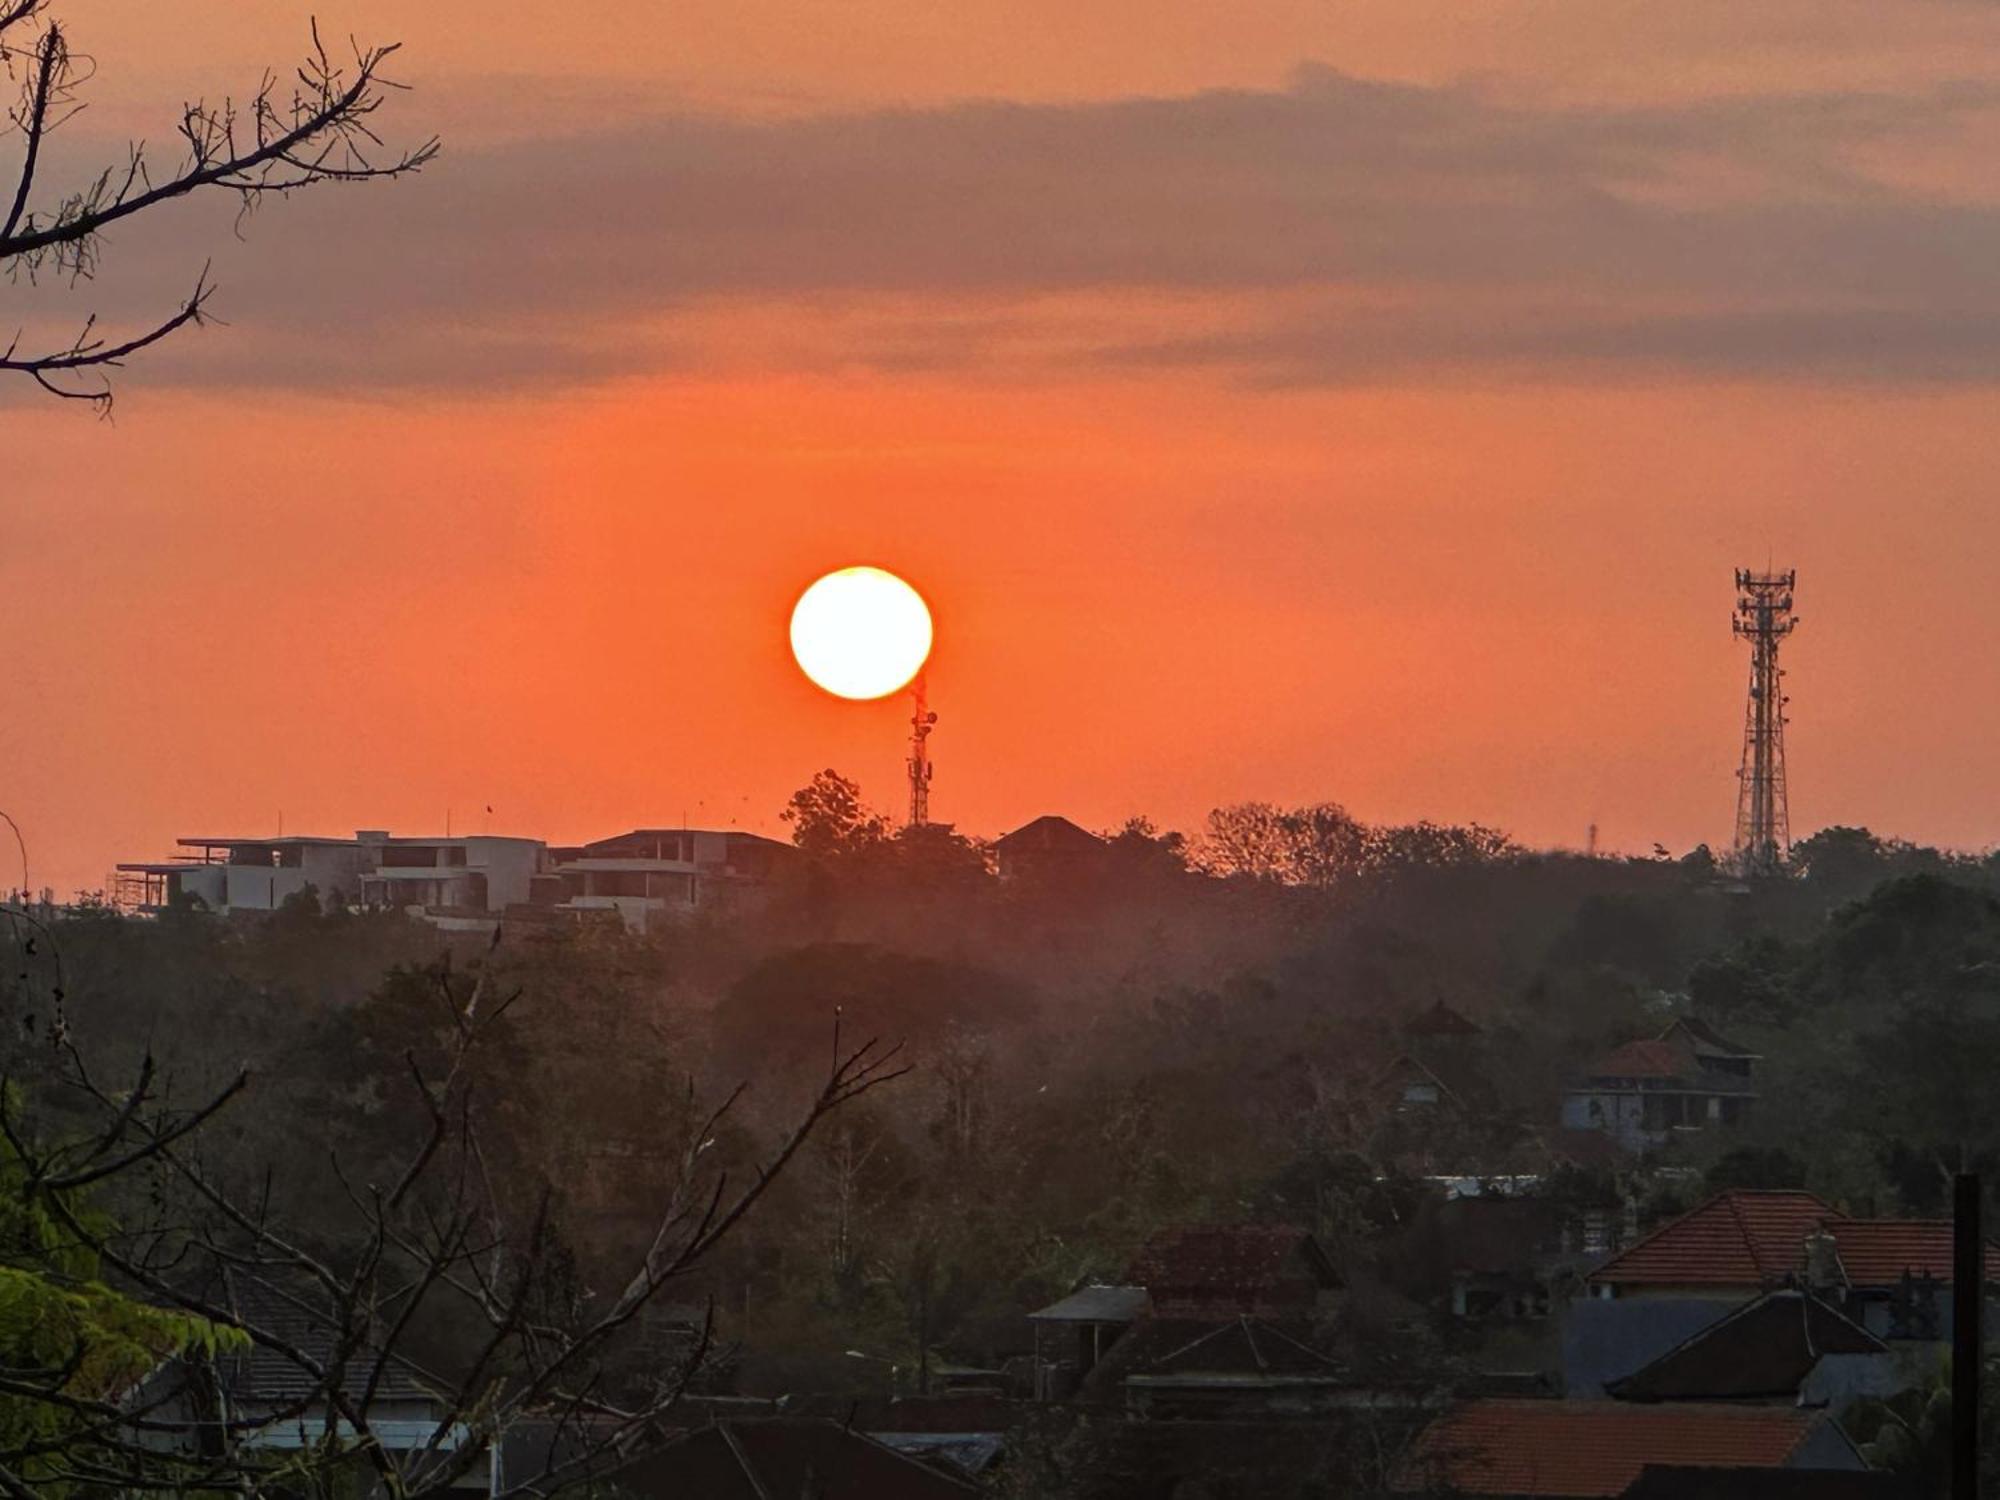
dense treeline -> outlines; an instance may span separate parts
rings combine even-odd
[[[803,855],[774,887],[642,937],[612,926],[507,927],[496,944],[450,944],[420,922],[297,901],[267,919],[221,921],[191,910],[140,923],[90,908],[55,920],[10,980],[10,1076],[28,1081],[30,1106],[59,1128],[64,1098],[32,1088],[53,1025],[115,1072],[151,1049],[190,1097],[248,1063],[253,1086],[203,1132],[214,1170],[263,1193],[331,1253],[351,1229],[351,1184],[373,1182],[422,1124],[405,1080],[450,1051],[456,1003],[476,981],[519,1000],[494,1022],[475,1088],[485,1168],[515,1212],[552,1190],[553,1227],[581,1294],[643,1236],[705,1102],[747,1081],[743,1104],[706,1148],[722,1164],[749,1162],[810,1096],[835,1034],[902,1041],[914,1071],[830,1119],[700,1281],[737,1356],[708,1378],[749,1391],[880,1388],[887,1362],[914,1373],[936,1358],[983,1366],[1018,1348],[1022,1310],[1119,1270],[1150,1232],[1182,1220],[1284,1217],[1357,1248],[1408,1224],[1427,1169],[1542,1170],[1563,1084],[1590,1057],[1691,1010],[1765,1054],[1764,1103],[1751,1126],[1692,1146],[1679,1163],[1713,1183],[1806,1184],[1867,1211],[1936,1211],[1950,1170],[2000,1164],[2000,1111],[1985,1083],[2000,1062],[2000,866],[1832,829],[1798,845],[1789,880],[1733,882],[1706,853],[1627,860],[1529,852],[1483,828],[1367,828],[1336,807],[1221,809],[1192,840],[1137,821],[1110,835],[1101,860],[998,878],[990,848],[943,826],[898,833],[828,773],[786,810]],[[1477,1025],[1483,1084],[1454,1118],[1415,1122],[1382,1109],[1379,1085],[1415,1017],[1441,1002]],[[1649,1188],[1656,1210],[1700,1185],[1685,1174]],[[60,956],[61,1000],[51,1004],[48,965]],[[447,1359],[453,1329],[431,1331]]]

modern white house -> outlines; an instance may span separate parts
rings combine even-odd
[[[529,902],[534,878],[543,868],[547,847],[538,839],[483,835],[440,838],[396,838],[370,831],[357,836],[373,859],[360,884],[360,903],[367,907],[404,909],[448,931],[488,931],[508,906]]]
[[[155,913],[192,899],[211,912],[276,910],[289,897],[311,885],[324,899],[330,895],[356,901],[368,855],[359,840],[303,836],[282,836],[273,838],[211,837],[178,839],[177,846],[185,852],[167,861],[119,863],[121,905],[141,912]]]
[[[570,917],[615,913],[629,930],[640,931],[736,893],[763,885],[795,851],[790,844],[735,830],[645,828],[590,843],[552,848],[539,839],[481,834],[435,838],[393,836],[387,830],[361,830],[352,837],[186,838],[176,841],[184,853],[165,861],[124,863],[117,866],[119,904],[126,910],[150,916],[191,901],[213,913],[271,912],[310,885],[320,898],[362,908],[406,911],[448,932],[490,932],[511,907]]]
[[[550,849],[548,872],[557,882],[555,909],[574,914],[615,911],[629,929],[640,932],[659,922],[674,919],[734,891],[763,884],[794,851],[789,844],[741,831],[645,828],[583,845]]]
[[[547,847],[538,839],[484,835],[438,838],[394,837],[385,830],[362,830],[352,837],[184,838],[176,842],[186,852],[173,860],[119,864],[121,905],[151,915],[192,899],[212,913],[270,912],[310,885],[322,901],[333,899],[355,906],[405,909],[446,930],[488,931],[507,906],[529,901],[533,879],[543,866]]]

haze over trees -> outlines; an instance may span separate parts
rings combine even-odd
[[[1395,1281],[1419,1274],[1408,1244],[1435,1192],[1424,1175],[1467,1157],[1536,1169],[1565,1083],[1594,1054],[1695,1013],[1766,1055],[1761,1112],[1743,1129],[1688,1144],[1679,1177],[1556,1172],[1546,1191],[1662,1214],[1708,1186],[1807,1186],[1860,1213],[1938,1212],[1953,1170],[2000,1167],[2000,1119],[1985,1083],[2000,1064],[2000,867],[1836,829],[1802,842],[1793,878],[1733,885],[1699,859],[1604,859],[1525,850],[1486,828],[1369,828],[1334,805],[1224,807],[1192,841],[1137,820],[1107,835],[1088,871],[997,871],[991,844],[944,827],[894,831],[853,782],[825,771],[784,810],[802,856],[771,888],[642,937],[617,924],[515,929],[470,950],[404,918],[297,900],[260,922],[179,910],[142,924],[86,907],[13,932],[17,962],[6,982],[14,1214],[55,1214],[64,1257],[13,1262],[23,1274],[106,1286],[195,1320],[140,1327],[149,1347],[260,1336],[254,1321],[153,1267],[168,1250],[218,1265],[256,1244],[373,1338],[394,1330],[431,1367],[468,1377],[504,1367],[512,1404],[478,1410],[496,1423],[563,1400],[650,1416],[694,1391],[793,1392],[928,1386],[945,1363],[995,1369],[1018,1348],[1020,1313],[1092,1280],[1114,1280],[1148,1237],[1175,1224],[1269,1218],[1300,1224]],[[1485,1081],[1450,1120],[1383,1111],[1381,1077],[1440,1003],[1474,1027]],[[169,1232],[149,1194],[157,1181],[210,1210]],[[670,1323],[688,1343],[662,1364]]]

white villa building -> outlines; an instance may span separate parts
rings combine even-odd
[[[123,863],[117,867],[118,905],[129,911],[150,916],[190,901],[212,913],[271,912],[309,885],[321,898],[361,908],[404,910],[446,931],[490,932],[510,907],[575,918],[614,914],[634,932],[683,915],[729,890],[759,886],[793,850],[788,844],[737,830],[641,829],[583,845],[551,848],[541,840],[480,834],[438,838],[396,837],[383,830],[362,830],[349,839],[302,836],[184,838],[177,841],[182,853],[166,861]]]

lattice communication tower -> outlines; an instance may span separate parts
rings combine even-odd
[[[1790,847],[1784,739],[1788,698],[1783,690],[1784,673],[1779,664],[1779,646],[1798,624],[1793,612],[1795,571],[1759,573],[1739,568],[1734,575],[1737,594],[1732,633],[1750,643],[1751,661],[1733,851],[1738,870],[1747,875],[1778,874]]]
[[[911,687],[913,705],[911,746],[907,765],[909,781],[909,826],[920,827],[927,824],[932,767],[928,750],[928,739],[939,716],[928,708],[925,678],[920,672]]]

